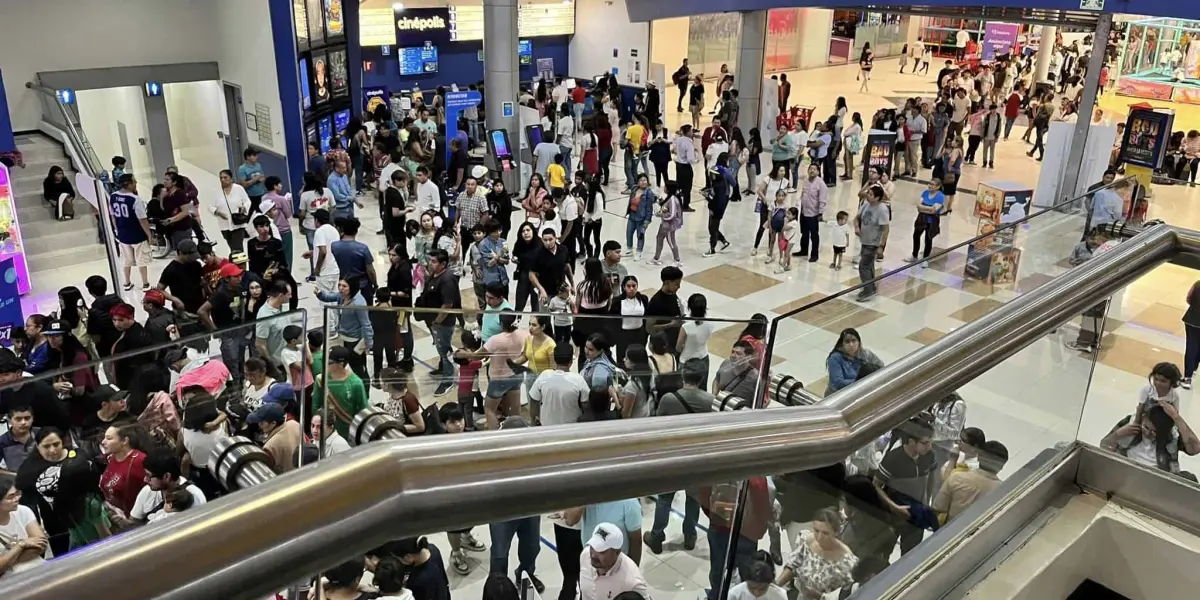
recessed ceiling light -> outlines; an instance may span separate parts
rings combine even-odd
[[[400,11],[404,9],[404,4],[400,2],[397,2],[392,4],[392,8],[396,11]]]

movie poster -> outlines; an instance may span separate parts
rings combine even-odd
[[[328,58],[332,93],[335,97],[339,97],[347,95],[349,91],[349,87],[347,63],[347,55],[345,50],[333,50],[328,53]]]
[[[1151,169],[1157,169],[1161,166],[1174,118],[1173,113],[1142,109],[1132,109],[1129,114],[1121,146],[1119,161]]]
[[[344,22],[342,0],[324,0],[325,31],[327,40],[334,38],[344,36]]]
[[[323,29],[324,31],[322,0],[305,0],[307,9],[306,13],[309,41],[312,46],[317,47],[323,44],[324,40]]]
[[[865,183],[868,179],[868,173],[876,167],[881,167],[888,173],[892,173],[893,150],[896,140],[896,133],[882,130],[870,130],[864,148],[862,182]]]
[[[314,89],[315,104],[320,105],[327,103],[330,98],[331,92],[330,71],[328,63],[328,58],[326,52],[313,52],[313,59]]]

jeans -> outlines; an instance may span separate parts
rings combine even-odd
[[[572,110],[574,119],[574,123],[577,130],[581,127],[582,118],[584,113],[585,105],[584,103],[572,103]]]
[[[1005,121],[1004,138],[1007,140],[1015,123],[1016,119],[1015,117],[1011,118],[1006,117]]]
[[[365,176],[364,163],[365,159],[363,155],[359,154],[357,157],[352,158],[355,190],[360,191],[364,189],[364,182]]]
[[[633,249],[633,243],[635,232],[637,239],[637,245],[636,249],[639,253],[644,250],[645,242],[645,234],[646,224],[631,217],[627,219],[626,236],[626,249]]]
[[[632,150],[626,149],[624,153],[624,172],[626,180],[625,189],[632,189],[636,184],[637,177],[636,158]]]
[[[1186,348],[1184,360],[1184,378],[1191,378],[1200,363],[1200,328],[1195,327],[1185,324],[1186,344]]]
[[[438,353],[439,359],[437,367],[437,375],[441,377],[441,383],[453,382],[455,376],[452,358],[452,341],[455,328],[451,317],[447,317],[448,324],[442,324],[430,323],[430,329],[435,347]]]
[[[532,575],[536,572],[536,560],[540,551],[540,516],[531,516],[511,520],[488,524],[492,545],[490,553],[490,572],[503,574],[507,576],[508,558],[513,536],[517,536],[518,574],[522,572]],[[576,537],[581,538],[579,533],[575,532]]]
[[[1038,158],[1043,158],[1045,149],[1043,141],[1044,135],[1048,128],[1038,127],[1035,132],[1035,142],[1033,147],[1028,154],[1031,156],[1035,153],[1038,153]]]
[[[721,596],[720,591],[721,585],[725,572],[726,556],[730,549],[730,539],[731,535],[729,530],[715,528],[710,526],[707,532],[710,551],[709,581],[710,585],[708,600],[716,600]],[[741,569],[752,560],[753,556],[757,549],[757,543],[743,536],[738,535],[733,550],[735,557],[735,568]]]
[[[367,358],[366,351],[361,355],[353,349],[360,343],[357,340],[353,342],[345,341],[342,345],[350,351],[349,365],[352,371],[365,383],[369,386],[369,375],[367,371]],[[451,376],[453,374],[451,369]]]
[[[875,256],[878,250],[878,246],[863,244],[861,254],[859,260],[858,269],[860,278],[864,286],[859,295],[865,297],[873,296],[877,291],[875,281]]]
[[[767,232],[767,228],[765,227],[768,217],[768,208],[764,206],[763,211],[758,213],[758,227],[756,231],[754,245],[754,249],[757,250],[765,233]],[[773,254],[774,250],[769,245],[768,249],[769,253]],[[770,237],[774,236],[768,236],[768,242],[770,245]]]
[[[803,160],[803,156],[799,156],[790,160],[791,174],[791,188],[798,188],[800,180],[799,168]]]
[[[222,361],[228,369],[232,380],[236,383],[241,382],[243,377],[242,368],[247,351],[250,346],[250,341],[246,336],[246,331],[238,329],[220,338],[220,348]]]
[[[669,521],[673,500],[677,492],[661,493],[657,496],[652,529],[652,534],[659,535],[663,534]],[[697,524],[700,511],[699,500],[685,493],[685,508],[682,529],[685,538],[696,539]]]
[[[740,185],[738,182],[738,176],[740,171],[741,165],[736,158],[730,157],[729,162],[729,171],[733,176],[734,184],[730,194],[730,201],[739,201],[741,194]]]
[[[800,216],[800,222],[801,238],[799,244],[799,252],[792,254],[802,256],[808,254],[811,262],[817,261],[819,256],[819,216]],[[811,252],[808,251],[810,239],[811,237]]]
[[[309,260],[310,264],[310,274],[315,274],[315,267],[317,256],[314,246],[314,242],[315,230],[301,227],[303,233],[306,240],[308,250],[312,253]]]
[[[560,153],[564,159],[562,165],[564,168],[566,173],[566,177],[569,183],[573,177],[572,164],[572,146],[565,146],[559,145]]]
[[[282,243],[286,267],[289,272],[293,271],[293,253],[293,234],[290,230],[285,232],[280,232],[281,243]]]

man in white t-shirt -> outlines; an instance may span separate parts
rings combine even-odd
[[[322,458],[327,458],[335,454],[347,451],[351,448],[347,440],[333,427],[332,423],[326,426],[322,427],[322,416],[318,414],[312,417],[310,429],[310,434],[313,440],[319,440],[323,434],[325,441],[325,445]]]
[[[957,60],[961,61],[965,59],[966,48],[971,38],[970,33],[964,29],[960,29],[956,34],[956,54]]]
[[[330,223],[330,214],[328,210],[320,209],[314,212],[314,217],[318,227],[314,234],[313,249],[311,256],[315,262],[314,273],[317,278],[316,283],[318,288],[324,292],[335,292],[340,273],[339,268],[331,250],[331,244],[340,239],[340,235],[336,228]]]
[[[190,493],[193,499],[192,507],[206,504],[206,499],[203,492],[194,484],[181,476],[181,465],[179,459],[174,454],[160,452],[149,455],[144,462],[145,478],[146,484],[140,491],[128,516],[135,522],[152,522],[168,514],[164,509],[165,504],[164,497],[177,490],[184,489]]]
[[[396,152],[390,158],[390,162],[380,170],[380,175],[377,182],[377,188],[382,195],[389,186],[392,174],[397,171],[404,170],[400,162],[404,156]]]
[[[791,139],[791,186],[788,191],[793,192],[798,189],[799,181],[799,168],[806,155],[805,149],[809,140],[809,134],[801,127],[797,126],[791,131],[788,134]]]
[[[551,93],[552,99],[556,105],[562,105],[566,100],[569,93],[561,77],[556,77],[555,79],[554,86]]]
[[[408,215],[414,220],[419,220],[421,215],[428,211],[440,213],[442,206],[440,190],[436,184],[431,180],[429,169],[423,166],[417,169],[416,199],[414,205],[415,210]]]
[[[554,357],[556,369],[540,373],[532,385],[529,392],[531,415],[537,425],[558,425],[578,422],[583,415],[582,408],[587,399],[589,387],[581,375],[570,370],[574,361],[572,348],[567,344],[555,348]]]

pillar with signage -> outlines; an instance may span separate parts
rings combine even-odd
[[[454,140],[458,133],[458,123],[461,112],[467,109],[478,105],[482,99],[481,93],[473,90],[454,92],[447,92],[445,96],[445,112],[446,140]],[[446,152],[446,163],[450,164],[451,150],[447,141]]]
[[[485,119],[490,129],[504,129],[509,140],[518,140],[520,135],[518,111],[512,110],[511,101],[517,100],[519,69],[518,44],[518,0],[484,0],[484,90],[490,100],[486,106]]]

